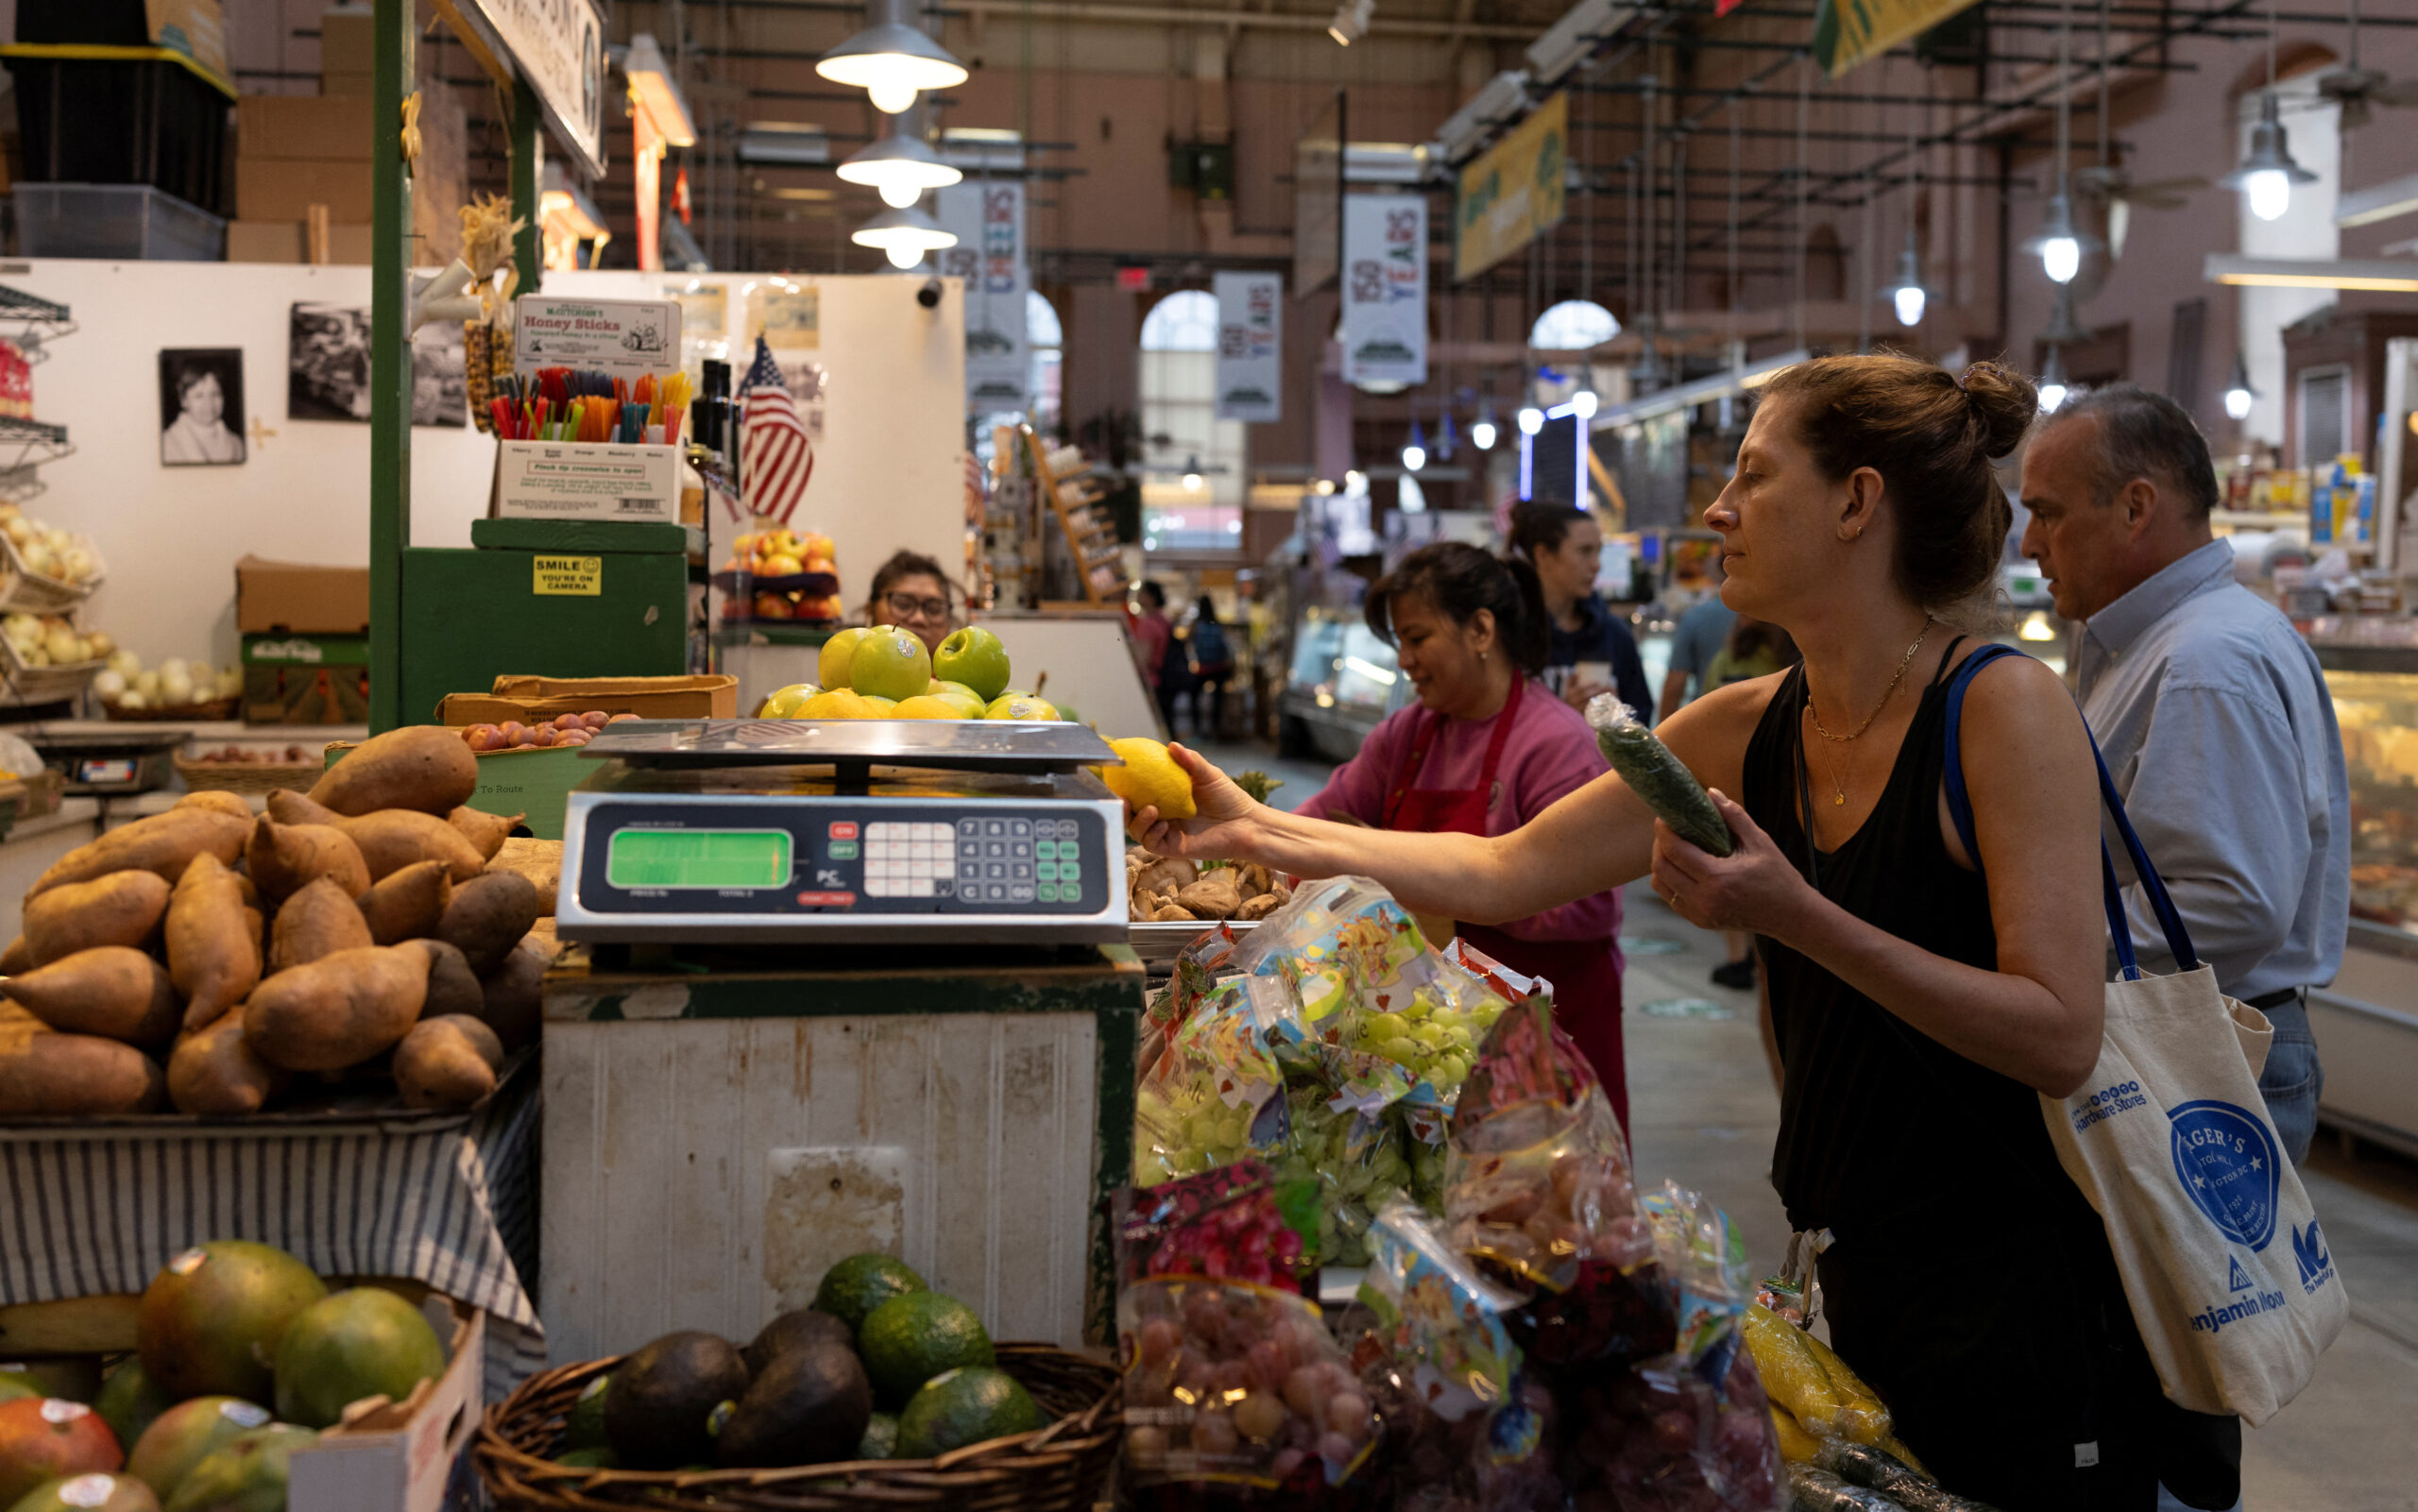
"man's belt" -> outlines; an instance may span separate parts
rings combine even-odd
[[[2297,1004],[2304,998],[2307,988],[2290,988],[2273,992],[2245,1001],[2247,1006],[2264,1012],[2282,1007]]]

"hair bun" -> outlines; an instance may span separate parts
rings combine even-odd
[[[2038,412],[2037,390],[2031,378],[1994,361],[1971,364],[1956,382],[1965,394],[1970,413],[1982,428],[1984,455],[1994,459],[2007,455],[2018,446]]]

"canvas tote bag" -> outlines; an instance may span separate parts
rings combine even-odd
[[[2170,1400],[2196,1413],[2235,1415],[2261,1426],[2303,1389],[2348,1316],[2348,1301],[2299,1175],[2287,1161],[2256,1084],[2273,1033],[2264,1014],[2220,993],[2212,969],[2199,961],[2170,895],[2131,824],[2094,741],[2102,796],[2179,966],[2174,976],[2145,976],[2138,967],[2111,859],[2102,840],[2104,904],[2121,973],[2106,989],[2104,1034],[2097,1065],[2083,1089],[2063,1100],[2041,1096],[2043,1113],[2062,1164],[2103,1221],[2136,1322]],[[2013,650],[1994,645],[1969,657],[1953,676],[1948,697],[1945,777],[1951,818],[1969,856],[1979,857],[1957,738],[1964,694],[1978,668]]]

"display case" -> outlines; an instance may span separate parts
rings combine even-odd
[[[1292,662],[1282,704],[1284,722],[1283,743],[1292,755],[1315,754],[1337,761],[1350,759],[1383,718],[1410,698],[1407,681],[1400,672],[1394,649],[1371,631],[1355,611],[1339,612],[1331,605],[1305,605],[1294,631]]]
[[[2351,819],[2350,946],[2336,982],[2310,994],[2309,1015],[2326,1079],[2320,1116],[2340,1130],[2418,1154],[2418,647],[2320,643],[2316,647],[2342,735]]]

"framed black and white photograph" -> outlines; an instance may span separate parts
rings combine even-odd
[[[160,351],[161,463],[168,467],[241,465],[247,460],[242,355],[241,348],[196,348]]]
[[[366,422],[369,418],[370,315],[368,310],[316,303],[296,303],[290,313],[288,414],[290,419]],[[414,337],[412,422],[416,426],[464,428],[468,423],[465,338],[459,322],[432,322]]]
[[[468,423],[466,337],[461,322],[444,319],[424,325],[415,335],[413,353],[413,425],[425,427],[466,428]]]

